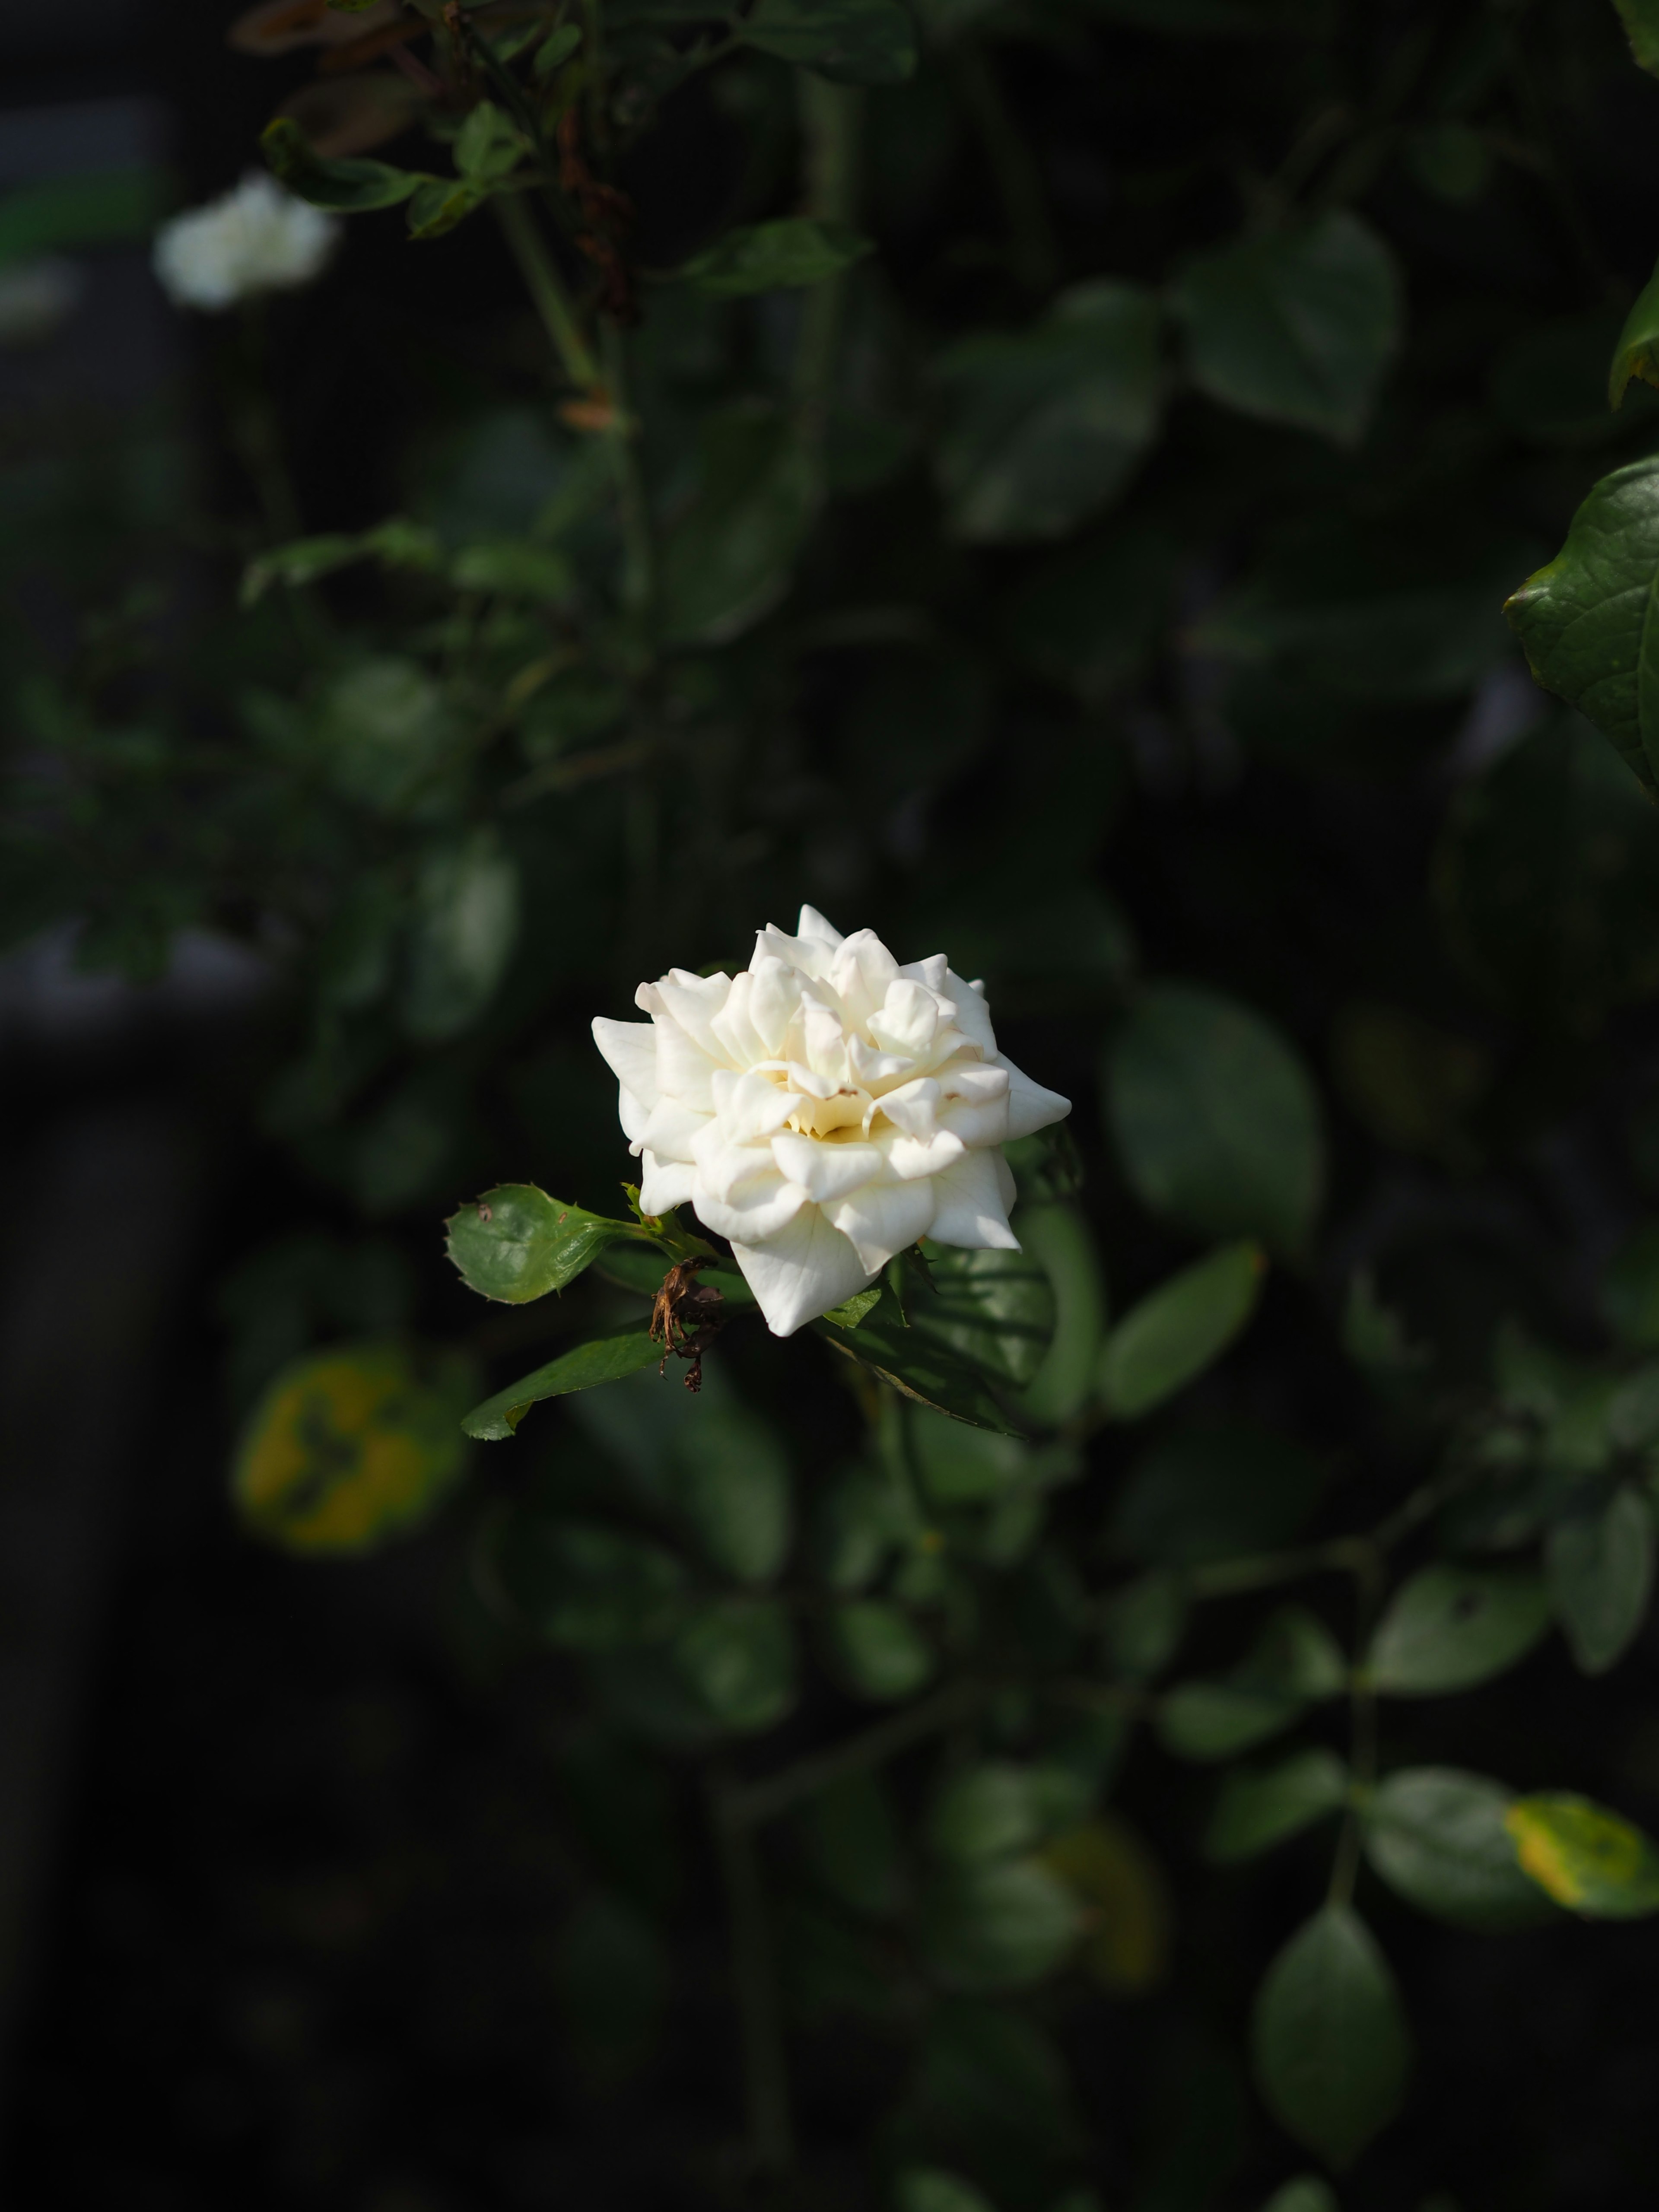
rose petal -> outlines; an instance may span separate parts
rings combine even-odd
[[[791,1335],[806,1323],[866,1287],[872,1278],[850,1242],[834,1229],[819,1207],[805,1207],[787,1229],[759,1245],[732,1239],[733,1256],[753,1292],[771,1331],[781,1338]]]
[[[761,1243],[782,1232],[808,1203],[805,1193],[799,1186],[785,1181],[765,1154],[767,1174],[740,1182],[730,1196],[722,1196],[709,1188],[700,1170],[691,1201],[699,1218],[709,1230],[734,1242]]]
[[[852,1243],[866,1273],[872,1276],[896,1254],[928,1233],[935,1212],[933,1179],[890,1185],[870,1184],[852,1196],[824,1209],[828,1219]]]
[[[658,1098],[656,1032],[653,1023],[629,1023],[601,1017],[594,1018],[591,1028],[596,1046],[622,1084],[649,1110]]]
[[[672,1098],[660,1097],[639,1135],[645,1147],[663,1160],[690,1162],[694,1158],[693,1140],[711,1117]]]
[[[1008,1225],[1007,1212],[1012,1190],[1005,1194],[998,1169],[1008,1174],[1000,1151],[969,1151],[959,1162],[933,1179],[928,1187],[934,1197],[934,1213],[929,1234],[935,1242],[971,1249],[1020,1249],[1018,1241]]]
[[[1036,1083],[1012,1064],[1005,1061],[1010,1077],[1008,1136],[1011,1139],[1030,1135],[1068,1116],[1072,1102]]]
[[[785,1130],[772,1137],[771,1153],[781,1172],[805,1189],[814,1202],[823,1203],[844,1198],[884,1171],[883,1152],[874,1144],[831,1144]]]
[[[697,1172],[693,1165],[676,1160],[665,1162],[648,1149],[643,1152],[640,1202],[642,1212],[657,1216],[692,1200]]]
[[[802,939],[812,939],[826,942],[834,946],[839,946],[843,941],[842,936],[818,910],[811,905],[804,903],[799,910],[796,933]]]

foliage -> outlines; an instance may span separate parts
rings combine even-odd
[[[1277,6],[1266,0],[768,1],[421,5],[396,22],[422,106],[369,149],[331,154],[285,106],[262,144],[290,190],[353,221],[343,269],[409,266],[469,331],[414,319],[418,421],[389,409],[374,469],[284,474],[302,369],[356,422],[392,356],[284,301],[264,392],[224,347],[225,441],[259,511],[221,528],[217,596],[179,638],[130,586],[187,534],[133,510],[101,521],[74,647],[37,642],[15,687],[5,921],[12,938],[72,918],[84,963],[153,981],[187,928],[238,937],[275,976],[246,1115],[328,1226],[248,1254],[222,1298],[245,1431],[232,1490],[249,1529],[295,1552],[366,1550],[430,1522],[496,1655],[556,1668],[572,1734],[660,1787],[561,1936],[557,1974],[606,2079],[646,2066],[711,1922],[629,1887],[641,1830],[702,1825],[730,1935],[731,2113],[751,2177],[791,2202],[802,2059],[824,2027],[878,2055],[860,2115],[877,2185],[905,2212],[1088,2212],[1126,2155],[1076,2069],[1091,2026],[1158,1996],[1180,2094],[1136,2122],[1134,2204],[1178,2212],[1224,2201],[1330,2212],[1319,2164],[1413,2204],[1448,2181],[1409,2102],[1424,1923],[1492,1932],[1659,1911],[1659,1859],[1626,1813],[1522,1767],[1540,1683],[1594,1704],[1645,1632],[1659,1501],[1659,1109],[1650,1087],[1659,957],[1659,465],[1649,451],[1659,320],[1641,269],[1608,277],[1559,139],[1656,46],[1651,9]],[[644,1216],[586,1023],[665,966],[727,969],[802,898],[977,973],[1023,1063],[1077,1101],[1071,1130],[1012,1146],[1018,1254],[917,1246],[787,1346],[765,1338],[731,1259],[689,1218]],[[672,1266],[718,1297],[718,1335],[690,1365],[656,1303]],[[1596,1228],[1572,1244],[1571,1193],[1589,1185]],[[706,203],[688,143],[731,181]]]

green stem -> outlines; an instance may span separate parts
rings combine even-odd
[[[951,51],[960,98],[980,137],[1001,203],[1008,240],[1008,265],[1016,280],[1034,293],[1048,293],[1059,281],[1063,264],[1049,216],[1041,170],[1008,111],[994,70],[981,46],[963,41]]]
[[[788,1811],[838,1781],[888,1759],[968,1714],[990,1694],[992,1685],[980,1680],[963,1680],[945,1687],[921,1703],[829,1750],[803,1759],[759,1782],[731,1785],[726,1800],[730,1817],[750,1828]]]
[[[857,205],[857,160],[862,99],[858,92],[831,82],[807,70],[798,71],[800,121],[804,143],[804,198],[806,213],[819,222],[851,224]],[[836,363],[845,295],[845,276],[835,276],[809,290],[804,299],[794,367],[794,390],[798,425],[802,441],[816,463],[821,455],[835,385]]]
[[[592,391],[600,382],[599,366],[580,329],[562,282],[533,218],[520,194],[496,193],[490,201],[515,262],[560,363],[572,384],[584,391]]]
[[[771,1956],[763,1884],[751,1826],[735,1809],[740,1792],[729,1776],[722,1771],[711,1778],[708,1789],[709,1816],[726,1899],[730,1925],[733,1991],[739,2018],[750,2158],[757,2174],[774,2179],[787,2172],[793,2163],[793,2129],[781,2014]]]

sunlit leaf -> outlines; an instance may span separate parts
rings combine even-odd
[[[660,1359],[661,1349],[646,1333],[640,1332],[598,1340],[574,1347],[475,1407],[465,1417],[463,1425],[467,1434],[483,1440],[503,1440],[512,1436],[532,1406],[545,1399],[618,1381]]]
[[[488,1298],[520,1304],[562,1289],[616,1240],[640,1237],[637,1224],[605,1218],[550,1197],[531,1184],[495,1185],[474,1204],[461,1207],[447,1222],[447,1253],[471,1289]],[[651,1262],[659,1280],[668,1263],[653,1248]]]
[[[1659,1852],[1642,1832],[1601,1806],[1571,1793],[1545,1793],[1517,1799],[1504,1817],[1522,1869],[1558,1903],[1584,1917],[1617,1919],[1645,1917],[1659,1910]]]

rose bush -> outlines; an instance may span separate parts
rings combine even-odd
[[[640,1203],[652,1215],[689,1202],[706,1227],[727,1239],[774,1334],[786,1337],[869,1285],[894,1255],[922,1238],[968,1249],[1019,1249],[1007,1219],[1016,1190],[1000,1146],[1063,1120],[1070,1103],[1034,1082],[999,1053],[982,985],[963,981],[941,954],[902,965],[869,929],[843,939],[811,905],[803,905],[793,937],[770,925],[759,933],[749,969],[735,978],[673,969],[635,994],[648,1024],[595,1018],[594,1040],[619,1079],[620,1121],[644,1170]]]

